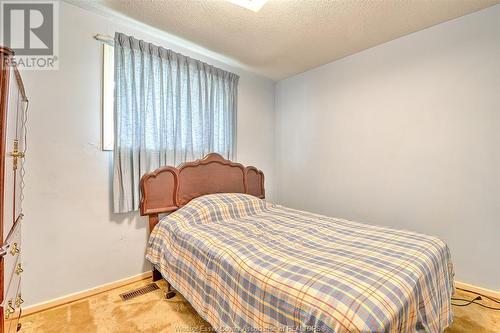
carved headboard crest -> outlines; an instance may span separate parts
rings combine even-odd
[[[184,163],[177,168],[169,166],[162,167],[152,172],[144,174],[140,181],[141,197],[140,209],[142,215],[150,215],[150,231],[158,221],[158,214],[172,212],[187,204],[190,200],[203,195],[217,193],[246,193],[261,198],[265,198],[264,179],[263,172],[252,166],[245,167],[241,164],[224,159],[220,154],[212,153],[199,160]]]

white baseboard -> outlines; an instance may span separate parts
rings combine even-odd
[[[145,272],[140,274],[113,282],[101,285],[97,287],[82,291],[71,294],[58,298],[48,301],[29,306],[30,307],[23,308],[22,317],[59,306],[63,305],[80,300],[84,298],[89,297],[105,292],[130,284],[139,281],[146,279],[151,278],[152,274],[151,272]]]
[[[464,289],[469,291],[478,293],[495,299],[500,300],[500,291],[496,291],[480,287],[466,283],[458,281],[455,281],[455,287],[458,288]]]
[[[147,272],[99,286],[98,287],[75,293],[55,299],[45,302],[33,305],[23,309],[22,317],[59,306],[73,302],[105,292],[145,279],[151,278],[152,274],[151,272]],[[487,289],[461,282],[455,280],[455,287],[478,293],[500,300],[500,292]]]

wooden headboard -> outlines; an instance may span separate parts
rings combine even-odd
[[[264,179],[263,172],[254,167],[232,162],[215,153],[211,153],[199,160],[184,163],[178,167],[165,166],[142,176],[140,183],[141,195],[140,210],[142,215],[149,215],[150,232],[158,222],[158,214],[173,212],[186,204],[191,200],[203,195],[217,193],[245,193],[261,198],[265,198]]]

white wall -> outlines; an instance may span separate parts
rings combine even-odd
[[[232,68],[219,62],[183,48],[157,36],[148,36],[117,19],[113,20],[65,3],[60,3],[60,69],[56,71],[22,72],[30,101],[30,112],[28,128],[29,149],[26,161],[25,217],[23,233],[23,264],[25,268],[23,279],[23,297],[29,305],[45,301],[140,273],[149,269],[143,257],[147,239],[147,219],[134,214],[111,214],[112,153],[100,150],[101,82],[102,45],[91,37],[97,33],[112,34],[120,31],[155,43],[234,72],[240,75],[238,109],[238,160],[243,163],[257,166],[265,172],[268,197],[273,196],[274,83],[236,68]]]
[[[276,158],[275,181],[278,200],[285,205],[349,219],[413,230],[439,236],[450,245],[455,266],[457,280],[500,291],[500,5],[491,8],[409,35],[279,82],[276,89]]]
[[[288,205],[334,216],[416,230],[440,236],[450,244],[459,280],[499,290],[498,250],[500,215],[500,47],[499,6],[407,36],[280,82],[274,95],[274,83],[185,48],[172,39],[146,34],[133,26],[61,2],[60,13],[60,70],[49,72],[23,72],[30,101],[29,148],[26,163],[25,225],[23,232],[23,295],[29,305],[134,275],[150,269],[143,257],[147,238],[147,220],[134,214],[111,214],[112,153],[100,150],[101,44],[92,39],[93,34],[120,31],[164,46],[239,74],[238,161],[263,168],[268,196]]]

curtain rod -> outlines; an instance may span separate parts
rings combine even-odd
[[[109,45],[114,46],[114,39],[112,36],[100,34],[97,34],[93,36],[93,38],[101,42],[105,43]]]

